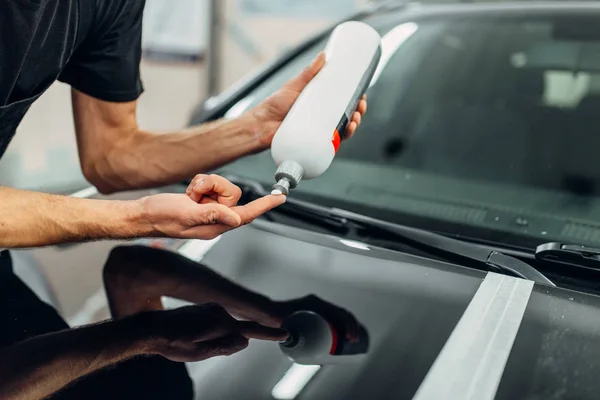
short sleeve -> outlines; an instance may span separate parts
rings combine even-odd
[[[140,75],[142,28],[142,19],[145,0],[122,0],[116,1],[100,0],[101,5],[95,10],[94,22],[85,38],[75,51],[60,75],[59,80],[88,95],[104,101],[117,102],[126,102],[136,100],[144,90]]]

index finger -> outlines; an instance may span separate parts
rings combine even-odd
[[[364,98],[358,103],[357,110],[361,115],[364,115],[366,113],[368,104],[366,100]]]
[[[232,208],[241,218],[241,223],[246,224],[251,222],[258,217],[270,210],[282,204],[286,201],[286,196],[282,195],[268,195],[248,203],[245,205]]]
[[[255,339],[273,341],[283,341],[288,338],[289,334],[286,330],[278,328],[273,328],[264,326],[256,322],[250,321],[238,321],[238,332],[247,338],[251,339]]]

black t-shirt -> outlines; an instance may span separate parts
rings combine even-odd
[[[86,94],[105,101],[124,102],[137,99],[143,90],[139,70],[141,54],[141,41],[142,19],[145,0],[0,0],[0,156],[3,154],[18,125],[33,102],[57,79]]]
[[[143,90],[139,72],[142,19],[145,0],[0,0],[0,157],[4,152],[18,125],[33,102],[57,79],[86,94],[105,101],[122,102],[136,100]],[[193,386],[184,364],[170,361],[159,356],[135,358],[84,377],[53,396],[52,399],[193,399]],[[56,311],[44,303],[13,274],[9,253],[0,251],[0,349],[32,336],[69,328]]]

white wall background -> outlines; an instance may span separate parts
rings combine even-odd
[[[142,46],[145,50],[162,51],[196,55],[204,53],[208,44],[209,0],[178,0],[174,1],[156,0],[146,0],[146,6],[144,14],[144,26],[142,40]]]

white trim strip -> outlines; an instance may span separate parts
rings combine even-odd
[[[91,186],[74,193],[70,195],[70,197],[83,198],[90,198],[98,194],[100,194],[99,193],[96,187]]]
[[[476,400],[494,399],[511,350],[526,309],[533,287],[533,282],[494,273],[488,273],[415,395],[413,400],[453,399]]]
[[[204,257],[221,238],[223,236],[217,236],[216,238],[209,240],[204,240],[194,239],[188,240],[177,250],[180,254],[189,259],[196,262],[200,262]]]
[[[273,388],[271,394],[274,399],[279,400],[294,400],[320,369],[321,365],[307,365],[293,364]]]

